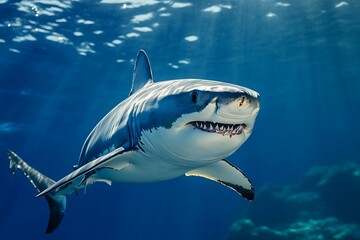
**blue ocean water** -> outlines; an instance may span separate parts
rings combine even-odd
[[[253,183],[256,193],[265,186],[290,186],[302,181],[305,173],[314,166],[323,165],[330,166],[350,161],[359,163],[360,121],[360,4],[357,0],[299,1],[244,0],[234,1],[187,1],[127,0],[78,1],[60,0],[0,0],[0,149],[12,149],[30,164],[51,178],[58,179],[69,173],[77,162],[80,150],[87,135],[99,120],[120,101],[127,97],[130,90],[134,58],[139,49],[145,49],[150,57],[155,81],[184,78],[202,78],[234,83],[254,89],[261,94],[261,108],[253,134],[245,144],[228,159],[244,171]],[[5,152],[0,158],[0,184],[2,191],[0,202],[0,239],[226,239],[233,223],[242,218],[257,198],[251,203],[221,185],[202,179],[181,177],[170,181],[147,184],[115,184],[110,187],[104,184],[91,185],[86,192],[69,197],[65,216],[59,228],[49,236],[44,234],[48,218],[48,208],[45,199],[35,199],[36,192],[22,174],[11,175]],[[276,220],[275,207],[280,212],[288,209],[265,202],[263,215]],[[341,189],[334,189],[334,197],[341,195]],[[356,192],[351,186],[343,185],[344,189]],[[360,222],[351,222],[359,228]],[[345,194],[342,199],[353,197]]]

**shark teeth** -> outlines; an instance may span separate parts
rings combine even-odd
[[[204,131],[214,133],[221,134],[224,136],[229,134],[230,138],[234,135],[240,135],[246,127],[246,124],[232,124],[216,123],[208,121],[194,121],[189,123],[190,124],[196,128]]]

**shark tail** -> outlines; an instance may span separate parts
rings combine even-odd
[[[15,153],[10,150],[6,150],[8,157],[10,161],[10,169],[14,175],[17,169],[21,170],[38,192],[41,192],[53,185],[55,181],[47,177],[35,169],[30,166],[25,162]],[[66,197],[62,195],[57,195],[53,193],[49,193],[44,196],[48,203],[50,211],[50,215],[48,225],[45,233],[50,233],[54,231],[58,226],[61,222],[62,218],[63,218],[66,206]]]

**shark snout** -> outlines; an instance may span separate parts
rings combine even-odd
[[[227,99],[218,99],[217,102],[218,109],[217,110],[217,114],[223,117],[235,119],[233,118],[246,118],[255,114],[259,111],[260,107],[259,96],[255,97],[250,95],[246,93],[242,93],[237,96],[233,98]]]
[[[257,96],[256,98],[247,94],[243,94],[242,96],[238,97],[235,101],[240,109],[245,109],[243,110],[250,109],[255,109],[260,107],[259,99]]]

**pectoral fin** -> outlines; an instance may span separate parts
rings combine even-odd
[[[197,176],[206,178],[220,183],[234,190],[238,193],[245,198],[249,200],[254,200],[254,190],[252,185],[248,178],[236,167],[227,161],[222,159],[221,161],[196,169],[190,171],[185,174],[187,176]]]
[[[89,176],[87,174],[97,169],[106,167],[106,164],[114,158],[114,157],[124,153],[127,151],[123,148],[121,147],[117,149],[88,163],[74,171],[68,175],[53,184],[46,189],[39,193],[36,197],[44,196],[45,195],[54,191],[56,192],[62,189],[62,188],[69,187],[71,183],[72,184],[72,188],[76,188],[83,183],[84,183]],[[127,164],[125,161],[121,167],[123,167],[127,165]],[[78,184],[73,184],[76,182]]]

